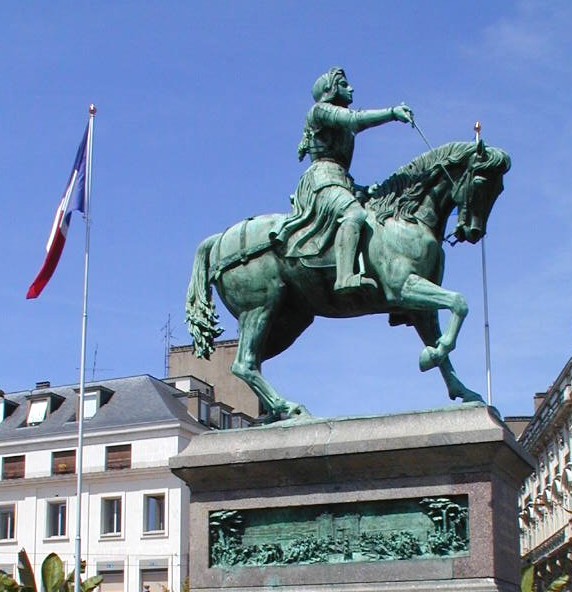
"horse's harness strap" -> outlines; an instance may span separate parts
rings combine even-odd
[[[250,217],[246,219],[241,223],[240,232],[240,247],[239,245],[240,262],[245,265],[248,261],[246,243],[246,230],[248,222],[254,218]]]
[[[246,243],[246,231],[247,225],[253,218],[251,217],[244,220],[241,224],[239,232],[239,250],[238,254],[231,255],[221,259],[221,244],[225,233],[218,239],[217,250],[217,264],[209,269],[209,281],[214,281],[218,280],[221,274],[225,271],[239,265],[245,265],[254,257],[268,250],[273,246],[270,240],[248,247]]]

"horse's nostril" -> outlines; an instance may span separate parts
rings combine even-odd
[[[468,233],[467,239],[472,243],[473,243],[477,242],[481,237],[481,233],[480,229],[476,228],[471,228]]]

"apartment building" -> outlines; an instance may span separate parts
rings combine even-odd
[[[536,469],[525,481],[521,489],[520,502],[521,555],[525,564],[532,563],[537,566],[537,573],[541,579],[541,586],[547,585],[561,574],[572,574],[572,464],[571,459],[572,437],[572,359],[570,359],[547,392],[535,394],[535,412],[533,417],[506,418],[526,425],[518,441],[536,458]]]
[[[209,429],[189,413],[189,391],[210,393],[212,386],[189,377],[187,393],[148,375],[88,383],[84,403],[84,427],[82,509],[82,557],[87,563],[86,577],[98,574],[104,575],[103,592],[162,592],[166,588],[173,592],[180,592],[189,571],[189,489],[168,470],[168,460],[186,447],[192,437]],[[51,551],[60,555],[69,571],[73,570],[75,545],[77,457],[79,395],[77,386],[52,387],[49,383],[40,383],[31,391],[3,394],[0,398],[0,569],[15,575],[18,550],[25,548],[39,577],[41,562]]]

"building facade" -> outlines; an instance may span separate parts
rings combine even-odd
[[[536,458],[536,469],[525,481],[522,487],[520,498],[521,555],[525,563],[534,563],[537,567],[537,573],[544,587],[561,574],[572,574],[572,465],[571,461],[572,433],[572,358],[546,393],[538,393],[535,397],[535,413],[522,432],[518,441]],[[517,420],[524,424],[527,418],[506,418]]]
[[[168,469],[168,460],[186,447],[191,438],[209,429],[188,412],[189,395],[149,375],[87,384],[84,404],[84,427],[82,509],[82,556],[87,565],[85,577],[103,574],[102,592],[162,592],[166,589],[180,592],[188,575],[190,490]],[[15,575],[18,551],[25,547],[38,578],[43,559],[51,552],[58,553],[70,572],[74,565],[76,510],[77,455],[79,396],[75,386],[53,388],[46,382],[33,390],[3,395],[0,401],[0,456],[2,461],[0,487],[0,569]],[[206,391],[209,386],[199,381],[193,385]]]
[[[220,398],[237,414],[242,413],[247,417],[256,418],[264,412],[260,407],[259,400],[250,388],[244,382],[233,375],[230,369],[236,356],[238,345],[238,340],[220,340],[215,343],[215,350],[211,355],[210,360],[195,358],[193,345],[175,346],[171,347],[169,353],[169,378],[180,377],[191,375],[211,385],[216,385],[217,394],[222,395]]]

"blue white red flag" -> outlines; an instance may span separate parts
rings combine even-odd
[[[49,239],[46,247],[47,253],[44,263],[39,273],[27,292],[27,299],[37,298],[41,293],[51,278],[59,262],[64,246],[73,211],[86,212],[86,173],[89,124],[80,143],[72,171],[63,196],[56,213]]]

